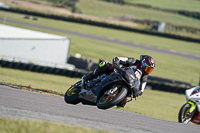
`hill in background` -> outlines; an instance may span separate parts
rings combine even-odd
[[[165,0],[153,0],[150,2],[147,0],[134,1],[132,0],[45,0],[41,1],[37,0],[0,0],[0,1],[8,5],[12,8],[18,8],[33,11],[57,15],[69,16],[77,16],[82,18],[113,23],[120,25],[123,25],[128,27],[132,27],[140,29],[152,31],[152,30],[157,31],[159,30],[158,26],[163,23],[164,25],[164,30],[161,30],[162,32],[167,33],[184,36],[195,38],[200,38],[200,7],[196,5],[200,5],[200,1],[192,0],[182,0],[181,5],[178,0],[170,0],[166,2]]]

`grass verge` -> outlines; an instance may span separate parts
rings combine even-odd
[[[59,76],[47,74],[37,73],[26,71],[17,70],[4,68],[0,68],[0,82],[14,84],[14,85],[25,86],[32,88],[38,89],[42,90],[55,91],[59,94],[65,94],[65,92],[69,87],[80,79],[66,77],[64,76]]]
[[[134,98],[133,101],[129,103],[128,102],[126,106],[123,110],[127,111],[132,112],[138,113],[150,116],[156,118],[164,120],[178,122],[178,114],[181,107],[186,101],[185,99],[185,95],[178,94],[165,92],[158,91],[152,90],[145,90],[143,95],[142,96],[137,98],[135,102]]]
[[[199,29],[200,28],[199,21],[200,20],[198,20],[173,13],[164,12],[160,11],[153,10],[148,8],[144,8],[135,6],[126,5],[122,5],[95,0],[84,0],[77,3],[77,7],[81,10],[82,14],[85,14],[93,16],[101,17],[101,18],[121,16],[127,15],[131,16],[135,18],[142,19],[146,19],[154,21],[164,21],[168,23],[170,23],[181,26],[187,26],[197,28]],[[198,10],[199,8],[196,4],[200,3],[198,1],[194,2],[193,0],[192,4],[196,6],[192,9],[196,8]],[[188,1],[184,0],[184,2],[180,2],[185,4],[188,3],[188,5],[191,5],[190,1],[186,0]],[[173,3],[172,5],[170,1],[167,6],[172,7]],[[133,1],[136,2],[142,2],[140,1]],[[148,4],[152,2],[150,1],[149,1]],[[161,1],[160,4],[158,1],[159,5],[161,5]],[[154,0],[154,4],[155,4],[155,0]],[[176,3],[177,5],[177,0]]]
[[[60,123],[47,122],[41,121],[36,121],[24,120],[12,119],[4,118],[0,118],[0,125],[1,133],[35,133],[33,132],[42,133],[111,133],[111,131],[96,130],[89,128],[85,128],[77,126],[67,125]]]
[[[167,9],[183,10],[188,10],[192,11],[197,10],[195,11],[200,10],[200,6],[198,6],[200,3],[200,1],[194,0],[181,0],[181,3],[180,0],[154,0],[148,1],[150,0],[142,0],[136,1],[130,0],[126,0],[124,1],[129,2],[139,4],[149,5],[155,7]]]

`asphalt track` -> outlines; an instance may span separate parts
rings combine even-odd
[[[48,30],[54,31],[67,34],[70,34],[87,38],[91,39],[95,39],[96,40],[108,42],[118,44],[129,46],[131,46],[137,48],[153,51],[162,53],[171,55],[178,56],[185,58],[193,59],[195,60],[199,60],[200,62],[200,55],[191,54],[189,53],[185,53],[178,51],[172,50],[174,49],[168,50],[170,49],[164,49],[151,46],[147,46],[142,44],[138,44],[131,42],[118,40],[116,39],[112,39],[104,37],[97,36],[84,33],[80,33],[72,31],[60,29],[54,28],[51,27],[38,25],[24,22],[12,20],[7,19],[6,21],[12,23],[23,25],[31,27],[33,27]],[[0,17],[0,21],[3,21],[2,17],[1,19]]]
[[[135,113],[128,112],[117,109],[100,110],[95,106],[89,106],[80,104],[76,105],[66,104],[64,101],[63,97],[57,97],[49,95],[39,93],[35,93],[30,91],[13,88],[6,86],[0,85],[0,117],[8,117],[24,119],[32,119],[45,120],[55,122],[59,122],[69,124],[82,126],[86,127],[90,127],[96,129],[108,130],[116,132],[137,133],[194,133],[198,133],[200,129],[200,126],[194,125],[186,125],[179,123],[161,120],[157,119],[147,116]]]

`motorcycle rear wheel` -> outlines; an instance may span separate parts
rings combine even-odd
[[[70,87],[66,92],[64,98],[65,102],[68,103],[73,104],[77,104],[80,102],[79,95],[80,90],[81,92],[81,87],[77,87],[77,84],[80,84],[82,82],[80,81]]]
[[[189,116],[189,110],[191,105],[187,103],[185,103],[181,108],[179,112],[179,114],[178,119],[180,123],[188,124],[190,122],[191,118],[191,116]]]
[[[126,97],[128,92],[126,88],[124,87],[118,87],[117,90],[110,95],[107,95],[107,92],[111,90],[115,87],[117,87],[117,85],[116,85],[112,87],[109,87],[104,91],[99,94],[97,101],[97,107],[101,109],[107,109],[112,107],[116,105],[122,101]]]

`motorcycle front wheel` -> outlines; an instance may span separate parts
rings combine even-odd
[[[122,101],[126,96],[128,92],[126,88],[124,87],[118,87],[117,85],[113,85],[115,86],[108,87],[104,90],[106,91],[101,92],[98,97],[97,102],[97,107],[101,109],[107,109],[112,107],[116,105]]]
[[[179,114],[178,119],[180,123],[188,124],[191,120],[191,113],[190,115],[189,110],[191,105],[187,103],[185,103],[181,108],[179,112]]]
[[[80,88],[81,81],[78,82],[70,87],[66,92],[64,98],[65,102],[67,103],[74,104],[78,104],[80,101],[79,97],[79,93],[81,90],[81,86]]]

